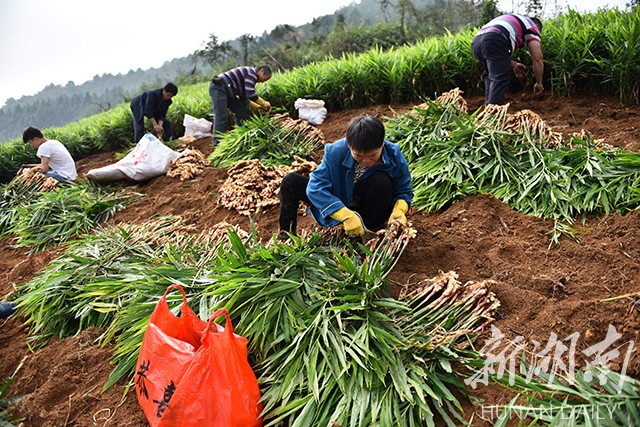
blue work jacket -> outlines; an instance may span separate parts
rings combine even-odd
[[[134,117],[141,118],[144,116],[158,120],[164,120],[169,107],[172,103],[172,100],[164,100],[162,97],[162,88],[159,89],[149,90],[133,98],[130,105]]]
[[[332,227],[341,223],[329,216],[343,207],[350,207],[358,203],[360,196],[356,187],[354,195],[354,185],[356,161],[351,154],[345,138],[325,146],[323,159],[318,168],[311,174],[306,193],[311,203],[308,210],[319,224],[324,227]],[[369,175],[376,171],[381,170],[387,173],[391,178],[394,195],[394,202],[400,199],[405,200],[409,206],[413,199],[411,180],[408,164],[398,145],[385,140],[382,155],[383,162],[368,168],[360,180],[366,180]]]

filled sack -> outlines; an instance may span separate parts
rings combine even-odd
[[[300,98],[295,101],[294,106],[298,111],[298,117],[313,125],[318,125],[323,123],[327,115],[327,111],[324,107],[325,103],[321,100],[310,99],[300,99]]]
[[[114,164],[99,168],[93,169],[87,172],[86,177],[97,182],[105,182],[123,179],[127,179],[135,181],[144,181],[167,173],[170,162],[176,160],[181,157],[184,153],[177,152],[166,146],[153,135],[148,133],[142,137],[133,150],[122,159]]]

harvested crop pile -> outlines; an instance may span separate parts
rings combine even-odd
[[[170,162],[166,176],[173,178],[178,178],[182,181],[191,179],[201,174],[206,166],[210,166],[210,163],[200,151],[195,149],[189,149],[188,152],[176,160]]]
[[[53,190],[57,187],[58,183],[55,179],[47,177],[41,173],[39,167],[32,167],[30,168],[21,168],[18,172],[15,179],[21,183],[35,186],[35,191],[48,192]]]
[[[529,135],[542,145],[548,148],[554,148],[562,145],[562,135],[552,130],[539,115],[530,110],[526,109],[512,114],[508,113],[509,103],[502,105],[489,104],[477,115],[477,123],[497,127],[509,132],[522,133]]]
[[[310,160],[325,141],[321,131],[302,120],[294,120],[287,114],[280,114],[275,116],[257,115],[251,117],[240,125],[222,135],[219,144],[208,158],[213,166],[221,168],[231,168],[237,161],[258,159],[265,165],[275,166],[292,163],[296,156]]]
[[[470,281],[463,284],[457,280],[459,275],[453,271],[448,272],[441,272],[435,277],[418,282],[414,288],[405,296],[401,295],[400,299],[419,297],[421,301],[434,310],[447,308],[458,318],[462,317],[462,313],[466,313],[468,322],[466,332],[477,332],[495,320],[494,315],[500,306],[500,302],[494,293],[488,289],[497,282],[491,280],[485,280],[478,282]],[[433,339],[435,343],[449,343],[457,339],[458,335],[435,330]],[[466,342],[462,344],[467,346],[471,342]]]
[[[228,177],[221,187],[219,202],[224,207],[235,210],[244,215],[248,215],[254,212],[259,212],[268,207],[279,205],[279,187],[283,177],[290,172],[296,172],[308,176],[318,165],[314,162],[305,160],[296,156],[291,166],[266,166],[256,159],[236,162],[228,171]]]
[[[292,119],[288,113],[281,114],[273,115],[273,119],[284,128],[298,132],[306,137],[324,145],[325,141],[324,135],[320,129],[311,125],[307,121],[300,119]]]
[[[462,96],[463,92],[457,87],[441,95],[435,100],[444,106],[451,106],[455,107],[459,111],[464,112],[468,112],[468,106],[466,100]]]

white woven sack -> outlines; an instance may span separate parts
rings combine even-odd
[[[328,111],[324,107],[325,103],[321,100],[309,99],[300,99],[300,98],[295,101],[294,106],[298,111],[298,117],[308,122],[313,125],[317,125],[322,124],[326,117]]]
[[[185,128],[185,135],[191,135],[197,138],[202,138],[212,136],[212,129],[213,123],[203,118],[196,118],[186,113],[183,120],[183,124]]]

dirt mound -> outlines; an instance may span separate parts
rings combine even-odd
[[[640,315],[634,299],[622,298],[608,303],[605,299],[638,292],[640,288],[640,210],[622,217],[614,214],[601,219],[591,218],[581,228],[578,241],[562,237],[560,246],[549,246],[552,222],[520,214],[490,195],[476,195],[453,203],[441,212],[429,215],[412,211],[408,217],[418,232],[391,275],[396,284],[394,291],[435,275],[440,271],[456,270],[461,281],[491,279],[497,281],[493,289],[502,303],[496,326],[509,338],[523,337],[525,341],[546,344],[554,332],[560,341],[574,333],[578,333],[577,352],[604,340],[610,323],[623,335],[619,342],[639,341]],[[123,381],[101,395],[100,391],[112,368],[109,362],[113,348],[96,345],[100,330],[87,330],[75,337],[52,341],[44,348],[30,351],[27,341],[27,330],[19,316],[0,322],[0,382],[12,374],[22,362],[10,393],[24,396],[17,409],[17,415],[25,418],[24,426],[144,426],[145,422],[133,389],[127,390]],[[141,222],[157,215],[181,215],[202,231],[223,220],[249,229],[249,218],[217,205],[218,190],[226,178],[225,170],[207,168],[202,175],[186,182],[164,176],[146,182],[121,184],[146,195],[115,216],[110,222]],[[608,143],[629,150],[640,151],[640,120],[637,109],[621,105],[617,100],[584,96],[569,98],[517,94],[510,98],[510,112],[528,108],[539,114],[553,129],[567,136],[584,128]],[[55,249],[33,254],[12,247],[10,238],[0,239],[0,297],[5,297],[18,284],[27,282],[63,250]],[[411,105],[372,107],[329,114],[321,128],[328,141],[341,138],[351,118],[367,110],[388,117],[409,110]],[[276,206],[254,217],[262,237],[266,238],[277,230],[278,210]],[[115,162],[114,153],[99,153],[78,162],[79,174]],[[486,399],[488,404],[504,402],[507,397],[503,391],[481,387],[472,394]],[[204,139],[190,145],[207,155],[211,152],[210,140]],[[640,373],[638,358],[634,353],[628,372],[637,377]],[[483,103],[482,97],[467,98],[471,112]],[[466,408],[468,419],[478,410],[468,404]],[[302,218],[298,227],[311,226],[310,218]],[[476,412],[476,425],[484,425]]]

